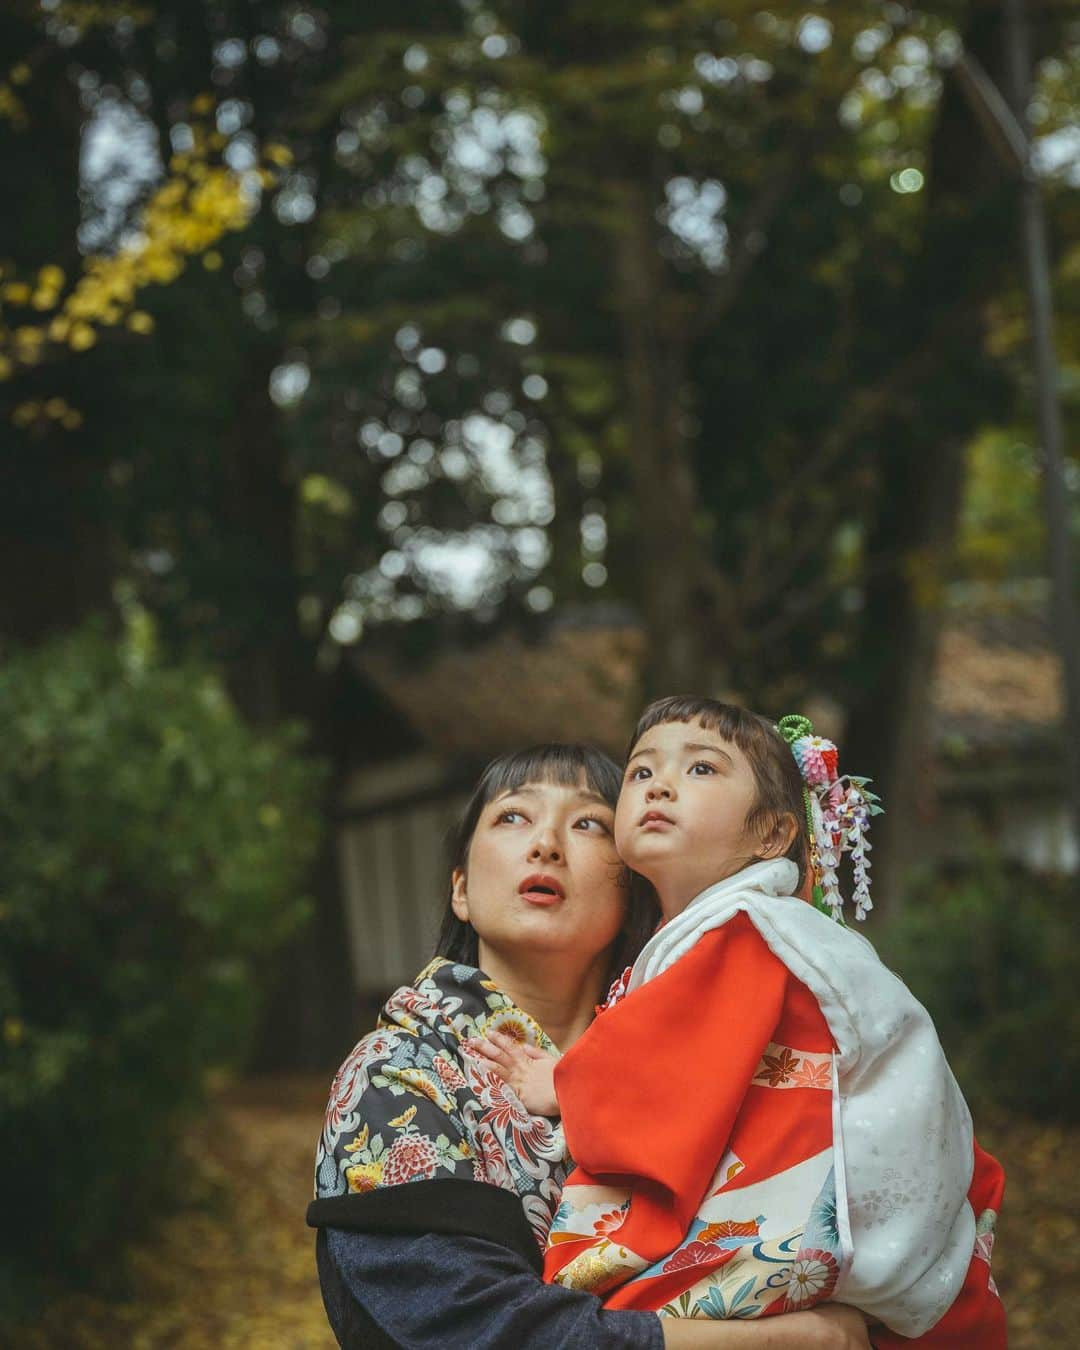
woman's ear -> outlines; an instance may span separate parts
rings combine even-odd
[[[466,888],[466,875],[464,869],[455,867],[451,878],[452,884],[451,907],[456,917],[466,924],[469,920],[469,909]]]
[[[760,841],[758,857],[764,860],[785,856],[796,837],[799,827],[799,823],[789,811],[777,816]]]

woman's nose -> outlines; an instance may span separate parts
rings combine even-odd
[[[560,861],[562,856],[557,837],[552,831],[546,830],[534,839],[529,855],[530,859],[534,858],[555,861]]]

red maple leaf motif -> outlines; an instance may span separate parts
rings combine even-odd
[[[788,1047],[782,1047],[778,1055],[765,1055],[762,1062],[763,1066],[756,1075],[755,1080],[767,1079],[770,1087],[777,1087],[791,1080],[800,1063],[800,1058],[794,1055]]]
[[[798,1086],[814,1088],[831,1088],[832,1084],[831,1064],[827,1063],[819,1063],[806,1059],[799,1070],[793,1076],[793,1080]]]

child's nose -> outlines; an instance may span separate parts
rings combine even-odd
[[[648,800],[663,798],[671,800],[673,797],[673,791],[670,786],[658,778],[654,778],[649,784],[646,795]]]

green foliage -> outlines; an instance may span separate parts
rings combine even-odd
[[[8,1214],[18,1215],[19,1240],[0,1282],[0,1315],[24,1303],[47,1267],[75,1282],[107,1265],[129,1236],[186,1187],[173,1162],[177,1129],[202,1096],[207,1070],[242,1056],[254,1011],[253,959],[279,942],[303,920],[307,907],[297,890],[318,841],[316,811],[322,770],[298,755],[299,728],[256,735],[241,722],[214,676],[196,667],[162,668],[134,640],[118,646],[91,628],[9,660],[0,671],[0,718],[6,739],[0,783],[0,1031],[0,1182]]]
[[[1075,1085],[1080,1075],[1080,1009],[1074,992],[1080,951],[1071,899],[1074,881],[1032,874],[988,851],[976,862],[953,874],[927,878],[912,888],[906,905],[879,942],[884,957],[930,1010],[952,1065],[970,1101],[977,1108],[1025,1112],[1040,1118],[1077,1119],[1080,1111]]]
[[[999,580],[1019,576],[1039,575],[1045,566],[1044,524],[1040,509],[1041,486],[1036,451],[1024,441],[1023,434],[1012,428],[987,428],[969,447],[967,481],[958,542],[958,565],[965,575],[974,579]]]

